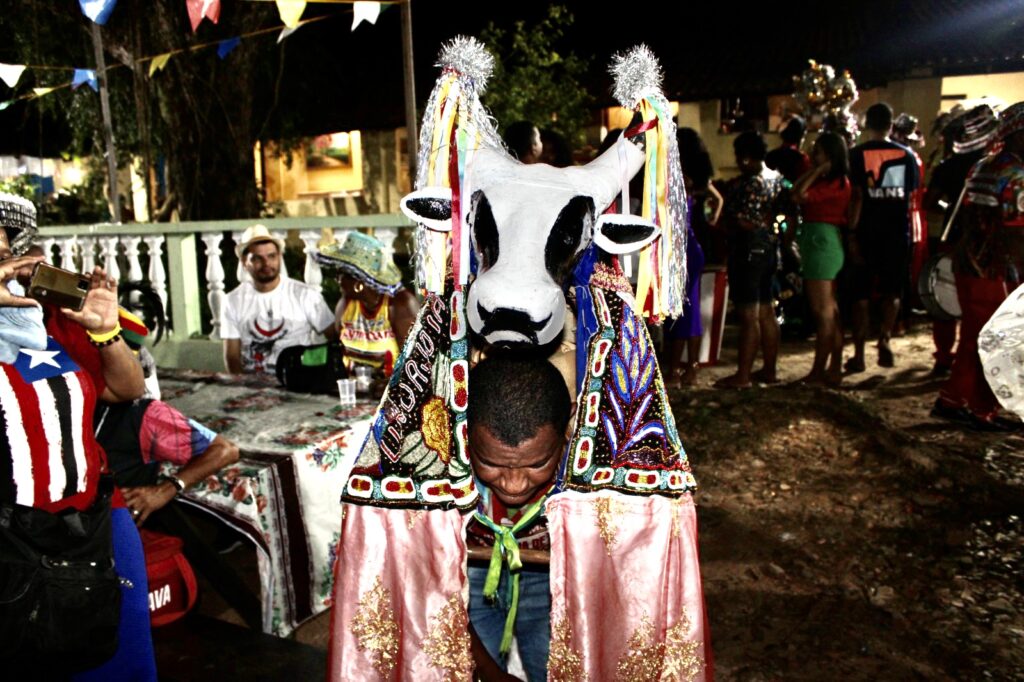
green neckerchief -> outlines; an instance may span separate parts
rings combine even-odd
[[[520,519],[510,528],[497,524],[486,515],[478,511],[474,512],[475,518],[494,533],[495,541],[483,590],[484,598],[495,599],[499,585],[503,563],[508,565],[511,584],[511,596],[503,635],[500,646],[500,652],[503,657],[510,652],[515,620],[517,611],[519,591],[519,576],[522,565],[516,533],[529,525],[542,513],[544,504],[554,486],[551,486],[545,495],[524,510]]]

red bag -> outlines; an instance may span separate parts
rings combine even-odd
[[[149,603],[152,627],[157,627],[171,623],[181,618],[194,606],[198,591],[196,579],[193,570],[182,552],[183,542],[177,537],[143,529],[140,532],[144,548],[149,588]]]

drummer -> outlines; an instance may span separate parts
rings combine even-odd
[[[998,127],[998,119],[989,105],[980,105],[969,112],[950,121],[942,130],[941,135],[948,154],[933,171],[924,200],[926,210],[943,213],[944,232],[936,253],[948,253],[959,240],[962,231],[963,213],[960,209],[959,200],[964,188],[968,173],[983,156]],[[957,327],[957,319],[933,319],[933,341],[935,346],[933,376],[946,376],[952,368]]]
[[[997,416],[999,404],[984,378],[978,354],[978,336],[982,327],[1012,290],[1020,283],[1024,265],[1024,102],[1018,102],[1003,112],[996,134],[1001,149],[978,163],[968,175],[963,203],[964,231],[954,252],[954,268],[959,302],[962,310],[960,338],[950,377],[941,390],[932,412],[933,416],[961,423],[981,431],[1009,431],[1022,429],[1021,422]]]

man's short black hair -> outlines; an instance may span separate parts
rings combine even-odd
[[[790,144],[799,145],[803,139],[806,132],[806,124],[803,118],[799,116],[792,116],[780,133],[781,139]]]
[[[504,141],[509,150],[518,160],[522,160],[526,155],[530,153],[534,139],[533,133],[536,127],[532,122],[523,120],[513,123],[506,128],[504,136]]]
[[[763,161],[767,153],[767,146],[761,134],[756,131],[745,131],[736,137],[733,143],[735,154],[737,158],[746,158]]]
[[[890,131],[893,121],[893,110],[887,103],[879,102],[869,107],[866,112],[865,117],[865,127],[876,132],[886,133]]]
[[[559,434],[564,433],[571,415],[570,395],[561,374],[551,363],[544,359],[531,356],[520,357],[507,352],[485,358],[471,370],[469,378],[470,396],[467,414],[469,427],[484,426],[502,443],[514,447],[536,435],[546,424],[550,424]]]

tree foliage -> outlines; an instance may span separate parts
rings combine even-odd
[[[573,146],[583,143],[584,129],[589,117],[588,108],[593,99],[581,82],[590,65],[588,59],[579,57],[572,51],[565,52],[558,50],[563,38],[574,22],[573,15],[563,6],[551,5],[545,18],[535,25],[527,26],[525,21],[517,21],[509,31],[490,22],[480,36],[495,57],[495,70],[482,99],[502,127],[521,120],[529,120],[539,127],[551,129],[563,135]]]
[[[224,2],[217,26],[205,22],[193,33],[183,0],[120,0],[102,32],[108,69],[109,92],[119,165],[123,167],[130,157],[140,157],[149,146],[154,164],[165,160],[171,205],[182,220],[244,218],[259,216],[260,200],[255,180],[253,149],[277,106],[275,84],[279,83],[285,48],[267,49],[274,36],[242,41],[224,61],[217,58],[216,49],[189,50],[198,45],[237,36],[278,23],[273,4]],[[83,16],[77,0],[10,0],[14,10],[0,14],[0,28],[13,39],[0,49],[0,62],[89,67],[94,65],[91,23]],[[31,102],[40,116],[57,113],[65,119],[71,131],[71,143],[65,153],[103,155],[99,98],[86,86],[73,91],[66,87]],[[17,89],[63,85],[70,79],[70,70],[27,69]],[[176,51],[164,69],[149,77],[149,62],[141,62],[135,73],[136,59]]]

